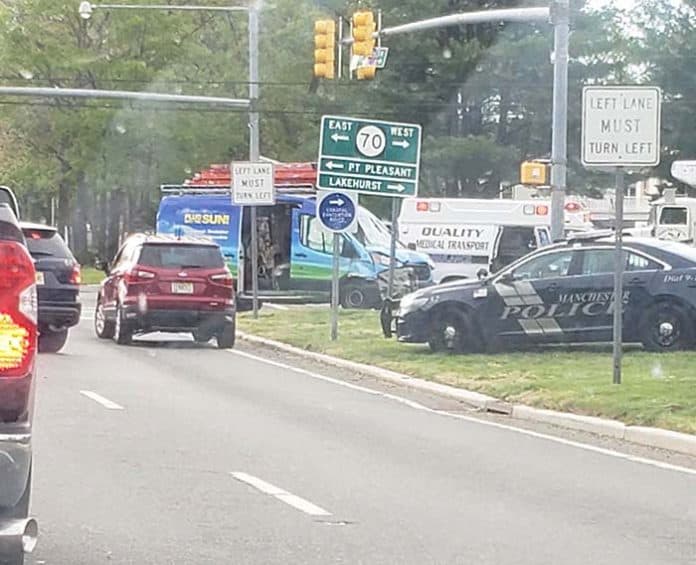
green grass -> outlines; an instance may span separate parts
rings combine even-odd
[[[651,354],[637,350],[627,350],[624,360],[623,385],[612,385],[612,361],[610,349],[606,347],[552,348],[530,352],[487,355],[452,355],[431,353],[427,346],[401,344],[382,338],[377,312],[355,311],[340,311],[339,341],[329,341],[329,310],[307,307],[283,311],[262,309],[259,320],[253,320],[250,314],[239,315],[239,327],[244,331],[290,344],[308,350],[324,353],[487,394],[512,402],[588,415],[618,419],[628,424],[656,426],[696,434],[696,353]]]
[[[95,284],[99,284],[105,277],[104,272],[97,269],[93,267],[82,267],[81,271],[82,281],[83,285]]]

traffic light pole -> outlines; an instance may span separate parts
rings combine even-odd
[[[255,163],[259,161],[260,153],[260,139],[258,105],[259,91],[259,37],[258,6],[255,0],[249,4],[248,10],[249,44],[249,100],[250,104],[249,121],[249,156],[250,162]],[[257,214],[256,206],[252,206],[250,211],[251,235],[252,298],[253,319],[258,319],[259,306],[258,293],[258,247]]]

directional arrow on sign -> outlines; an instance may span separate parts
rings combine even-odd
[[[387,184],[387,189],[394,191],[396,191],[400,193],[405,191],[406,187],[402,184]]]
[[[343,170],[345,166],[341,163],[337,163],[332,161],[328,161],[325,166],[330,170],[336,170],[334,169]]]
[[[392,141],[392,145],[406,149],[410,147],[410,143],[406,140],[398,140],[396,141]]]
[[[349,136],[341,135],[337,133],[334,133],[331,137],[331,139],[335,142],[344,141],[348,141],[350,140]]]
[[[341,198],[337,198],[332,200],[331,201],[330,199],[329,204],[335,205],[341,207],[345,204],[345,200],[344,200]]]

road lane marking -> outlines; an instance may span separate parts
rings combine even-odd
[[[253,487],[263,493],[271,496],[309,515],[316,516],[331,516],[331,513],[316,505],[298,496],[284,490],[261,479],[243,472],[231,472],[230,474],[236,479]]]
[[[394,401],[412,408],[440,416],[456,419],[483,426],[491,427],[572,447],[631,462],[650,466],[670,471],[696,476],[696,469],[685,467],[625,453],[547,434],[496,422],[430,408],[417,402],[395,395],[379,391],[316,373],[284,363],[263,358],[243,351],[228,349],[227,351],[246,358],[288,370],[326,382],[354,390]]]
[[[272,303],[265,303],[264,306],[273,309],[285,311],[289,310],[288,306]]]
[[[80,394],[98,403],[104,407],[110,410],[124,410],[124,407],[94,392],[85,390],[80,390]]]

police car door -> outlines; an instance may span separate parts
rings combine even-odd
[[[572,273],[577,260],[577,253],[575,249],[565,248],[534,255],[511,268],[506,270],[493,280],[493,287],[498,299],[489,300],[485,308],[487,314],[483,318],[493,325],[493,331],[500,340],[506,342],[529,342],[558,341],[563,339],[564,332],[563,321],[557,317],[559,295],[568,284],[568,279]]]

